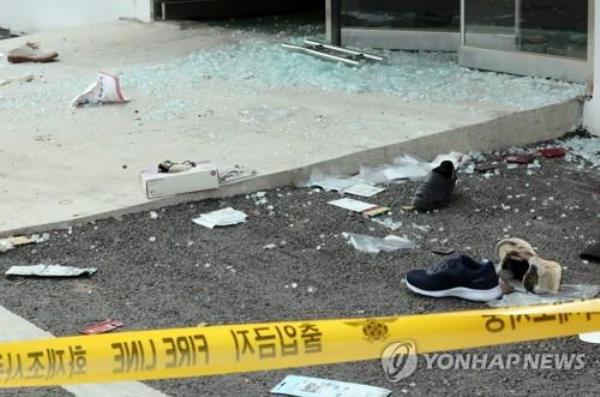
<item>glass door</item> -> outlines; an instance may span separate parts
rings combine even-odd
[[[460,0],[408,0],[404,1],[390,0],[342,0],[341,5],[342,44],[350,46],[396,49],[421,50],[457,50],[460,42]]]
[[[579,82],[591,82],[593,75],[593,32],[594,0],[462,0],[461,9],[461,44],[459,52],[460,63],[465,66],[517,74],[547,77]]]

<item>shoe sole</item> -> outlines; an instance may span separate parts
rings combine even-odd
[[[455,297],[471,301],[482,302],[488,302],[500,298],[503,294],[502,289],[498,286],[492,289],[486,290],[479,290],[462,287],[457,287],[445,290],[433,291],[426,291],[412,285],[407,281],[406,282],[407,287],[413,292],[417,294],[436,298],[451,297]]]

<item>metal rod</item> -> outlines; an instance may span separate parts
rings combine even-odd
[[[294,50],[308,54],[327,60],[331,61],[340,62],[352,66],[360,66],[360,62],[348,59],[334,55],[330,54],[323,53],[312,49],[290,44],[285,43],[281,45],[286,48]]]
[[[597,27],[595,26],[596,18],[596,8],[595,0],[588,0],[588,38],[587,42],[588,46],[587,57],[587,61],[589,64],[591,75],[592,77],[594,74],[595,54],[595,50],[596,38],[595,34]]]
[[[461,0],[460,3],[460,45],[461,47],[466,45],[466,17],[465,0]]]
[[[366,52],[361,52],[349,49],[328,44],[310,40],[305,40],[305,44],[311,46],[322,47],[334,51],[356,56],[362,56],[368,59],[380,62],[384,62],[385,58],[374,54],[364,53]]]
[[[521,27],[522,23],[522,1],[520,0],[515,0],[515,33],[516,37],[515,44],[518,51],[522,50],[521,49],[522,35],[522,31]]]

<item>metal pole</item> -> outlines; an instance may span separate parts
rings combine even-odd
[[[465,4],[465,0],[461,0],[460,3],[460,47],[466,46],[466,15]]]
[[[333,45],[341,46],[341,0],[325,0],[326,16],[326,37],[328,42]]]
[[[521,27],[522,23],[522,4],[521,0],[515,0],[515,45],[517,51],[521,51],[522,35],[522,31]]]

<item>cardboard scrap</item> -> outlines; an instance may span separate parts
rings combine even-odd
[[[377,206],[377,207],[367,210],[362,213],[364,217],[369,218],[373,218],[386,214],[392,210],[388,207],[382,206]]]
[[[97,272],[97,268],[79,268],[60,265],[56,265],[38,264],[40,265],[26,266],[13,266],[5,273],[6,277],[14,277],[18,276],[25,277],[76,277],[85,276],[90,277]]]
[[[327,396],[344,397],[386,397],[390,395],[391,391],[383,388],[359,384],[301,376],[289,375],[281,382],[271,390],[271,394],[276,394],[297,397],[323,397]]]

